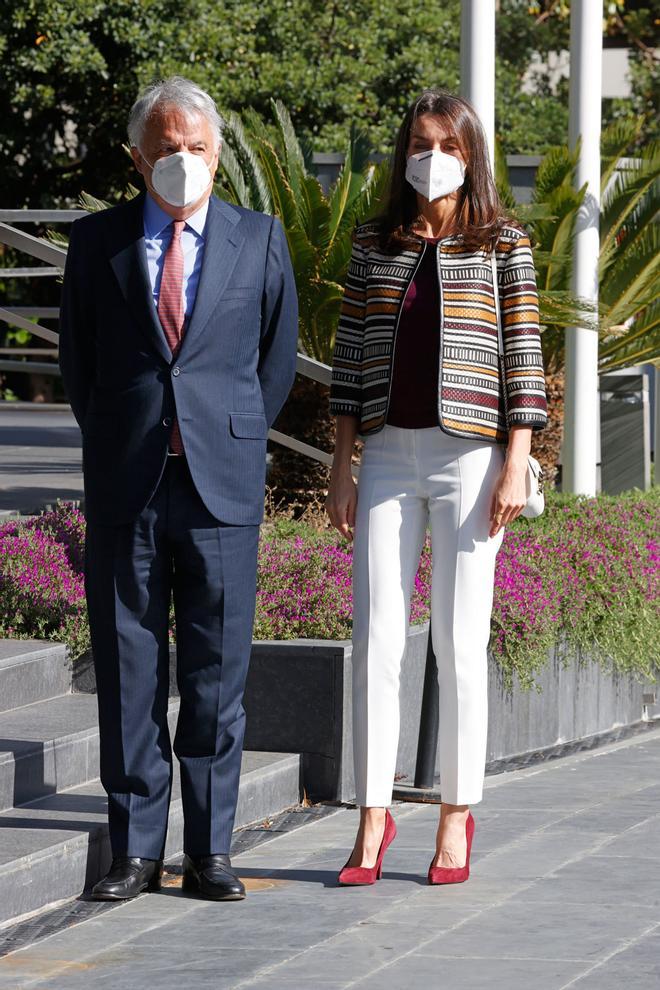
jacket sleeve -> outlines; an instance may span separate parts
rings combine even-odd
[[[78,424],[82,427],[92,387],[95,368],[94,339],[91,309],[87,301],[87,295],[91,287],[85,271],[85,247],[81,242],[79,222],[74,222],[71,228],[70,237],[65,266],[59,321],[59,363],[66,392]]]
[[[285,233],[279,220],[274,216],[271,224],[266,266],[264,296],[262,308],[262,326],[258,372],[267,422],[270,429],[290,391],[295,377],[297,353],[298,327],[298,304],[295,280]]]
[[[508,426],[530,426],[535,430],[543,429],[547,422],[547,409],[545,383],[539,325],[538,293],[530,240],[526,232],[521,231],[518,239],[511,244],[503,272],[501,290],[502,312],[502,329],[508,412]]]
[[[362,403],[362,374],[364,327],[366,307],[366,261],[364,249],[354,235],[352,253],[348,268],[334,348],[330,397],[330,412],[334,415],[352,415],[360,418]]]

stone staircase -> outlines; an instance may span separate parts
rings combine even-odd
[[[63,645],[32,641],[0,640],[0,926],[55,902],[77,896],[104,873],[110,860],[106,815],[106,797],[98,779],[98,733],[95,695],[73,693],[71,668]],[[243,759],[236,823],[237,828],[264,820],[298,803],[300,796],[300,756],[288,754],[245,752]],[[182,850],[182,812],[175,767],[175,787],[172,798],[166,855],[173,856]],[[170,720],[175,723],[179,699],[170,699]]]

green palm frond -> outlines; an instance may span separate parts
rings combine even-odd
[[[271,103],[282,144],[287,170],[295,168],[304,174],[308,171],[302,147],[297,135],[287,108],[281,100],[271,100]]]
[[[613,333],[606,338],[600,352],[600,371],[610,371],[641,363],[653,363],[660,367],[660,300],[641,311],[629,327],[622,327],[622,333]]]
[[[542,326],[559,325],[563,327],[568,326],[578,326],[597,331],[601,330],[602,324],[599,318],[598,307],[588,301],[577,298],[567,291],[555,290],[539,290],[539,319]]]
[[[317,277],[318,263],[318,256],[317,252],[304,231],[297,227],[285,227],[285,231],[297,286],[299,294],[308,280]]]
[[[607,279],[602,292],[603,300],[608,302],[608,312],[610,324],[619,325],[653,302],[660,293],[660,231],[656,224],[652,224],[622,255],[618,264],[610,268]]]
[[[295,197],[299,203],[301,197],[303,181],[308,172],[303,151],[295,133],[294,127],[287,109],[281,101],[270,100],[276,122],[283,168]]]
[[[299,202],[283,170],[281,162],[273,146],[267,140],[259,139],[257,144],[260,163],[267,183],[274,213],[280,218],[285,228],[301,227],[301,218],[299,208]]]
[[[605,191],[616,171],[619,161],[625,157],[630,148],[636,144],[643,130],[644,120],[641,116],[633,119],[624,118],[613,121],[602,133],[600,145],[601,155],[601,191]]]
[[[537,203],[549,203],[557,190],[563,186],[571,187],[573,176],[578,154],[577,149],[571,153],[566,146],[559,146],[549,150],[543,158],[537,169],[532,202]]]
[[[315,279],[308,282],[299,296],[300,311],[303,318],[301,322],[301,341],[306,352],[317,359],[327,364],[331,364],[335,333],[344,289],[341,284],[321,279]]]
[[[329,195],[330,218],[329,227],[331,247],[336,235],[346,229],[347,223],[351,223],[354,213],[354,204],[369,183],[369,147],[365,135],[352,127],[345,154],[344,163],[338,178],[331,189]]]
[[[227,142],[232,148],[238,165],[242,172],[246,186],[249,190],[251,208],[269,214],[273,214],[273,204],[268,183],[260,162],[258,154],[251,139],[238,114],[231,112],[226,117],[225,137]]]
[[[319,251],[324,252],[330,243],[330,207],[327,199],[317,178],[312,175],[305,175],[302,181],[299,207],[303,226],[311,243],[315,245]]]
[[[600,229],[601,251],[607,256],[613,250],[617,240],[629,221],[635,224],[637,210],[646,213],[658,205],[657,196],[660,173],[660,145],[655,142],[637,158],[626,163],[611,183],[603,198]]]
[[[385,163],[381,163],[368,169],[362,188],[351,204],[349,209],[346,209],[327,252],[321,262],[320,272],[322,276],[343,284],[352,249],[352,233],[355,225],[372,217],[377,213],[382,202],[389,178],[389,166]]]
[[[96,213],[108,209],[112,204],[104,200],[99,199],[83,191],[80,195],[79,200],[79,207],[91,213]]]
[[[240,166],[237,157],[230,144],[225,143],[221,151],[219,166],[223,185],[223,198],[232,203],[248,208],[252,208],[253,201],[250,189],[245,179],[243,171]]]

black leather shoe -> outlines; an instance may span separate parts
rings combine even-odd
[[[153,860],[134,857],[121,856],[113,859],[111,867],[107,875],[93,887],[91,895],[94,900],[120,900],[133,898],[145,890],[152,892],[160,889],[163,864],[163,860]]]
[[[195,857],[184,855],[182,866],[183,870],[182,890],[189,892],[196,892],[206,898],[219,901],[244,899],[246,894],[244,885],[236,875],[231,866],[229,855],[216,854],[207,856]]]

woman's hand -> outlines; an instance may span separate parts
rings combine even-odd
[[[492,538],[505,526],[520,514],[526,503],[526,483],[527,459],[522,464],[506,462],[498,479],[491,501],[490,512],[490,527],[489,534]]]
[[[347,539],[352,540],[354,527],[357,502],[357,487],[350,471],[331,475],[328,493],[326,501],[326,509],[332,525]]]
[[[336,418],[336,440],[333,464],[326,503],[326,507],[331,523],[346,538],[352,541],[357,501],[357,488],[351,472],[352,457],[358,424],[357,418],[353,416],[341,415]]]
[[[527,502],[526,483],[528,456],[530,451],[532,430],[528,427],[516,427],[512,428],[504,466],[496,484],[490,504],[490,527],[489,534],[492,538],[505,526],[520,515]]]

